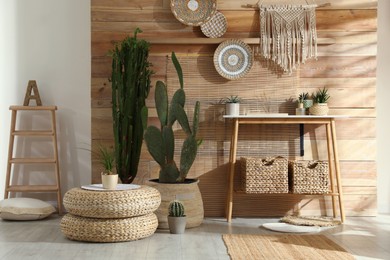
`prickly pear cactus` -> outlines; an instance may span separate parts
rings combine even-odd
[[[201,142],[196,136],[198,131],[200,104],[198,100],[196,103],[193,118],[193,124],[191,128],[187,115],[184,109],[185,101],[185,96],[182,69],[174,53],[172,53],[172,59],[179,78],[180,88],[174,94],[169,105],[167,87],[164,82],[160,81],[156,82],[155,97],[155,101],[158,117],[161,125],[160,129],[154,126],[149,126],[146,130],[144,137],[149,152],[154,159],[160,166],[159,182],[167,183],[184,182],[187,175],[196,157],[198,147]],[[180,163],[179,169],[174,160],[175,143],[174,138],[174,133],[172,127],[177,120],[186,135],[181,152]]]

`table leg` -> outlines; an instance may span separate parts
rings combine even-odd
[[[338,191],[339,205],[341,218],[341,222],[345,222],[345,217],[343,208],[343,196],[341,180],[340,173],[340,169],[338,156],[337,143],[336,134],[335,123],[334,119],[331,119],[331,132],[333,151],[334,160],[335,164],[336,180]]]
[[[233,119],[233,129],[231,142],[230,151],[229,163],[230,163],[229,177],[228,184],[227,206],[227,212],[226,210],[227,220],[229,222],[231,222],[232,217],[233,203],[233,195],[234,175],[236,159],[237,145],[238,137],[238,133],[239,123],[237,118]]]
[[[332,150],[331,143],[331,139],[332,141],[331,134],[331,130],[330,123],[326,124],[326,128],[327,148],[328,161],[329,171],[329,175],[331,190],[332,193],[335,193],[334,177],[333,168],[333,161],[331,155],[331,148]],[[336,217],[336,205],[335,196],[331,196],[332,200],[333,217]]]

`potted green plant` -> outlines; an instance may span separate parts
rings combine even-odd
[[[177,200],[173,200],[175,201],[170,202],[168,209],[169,214],[168,217],[168,222],[170,233],[175,234],[183,234],[185,230],[186,224],[186,219],[185,212],[183,204],[179,201]]]
[[[233,116],[238,116],[240,113],[240,106],[241,98],[240,98],[237,96],[231,96],[223,99],[223,103],[225,103],[225,105],[226,111],[225,109],[226,115]]]
[[[108,148],[101,146],[100,145],[99,150],[100,162],[103,168],[103,170],[101,173],[102,181],[102,185],[104,189],[108,189],[112,190],[116,189],[116,186],[118,182],[118,174],[114,173],[113,171],[115,159],[114,154],[113,152],[108,150]]]
[[[308,97],[308,93],[303,92],[299,94],[297,101],[296,115],[305,115],[306,113],[306,109],[304,107],[304,102]]]
[[[199,226],[203,220],[203,204],[198,185],[198,179],[186,179],[192,165],[196,158],[198,147],[202,142],[197,137],[199,122],[200,101],[196,101],[194,111],[191,128],[189,122],[188,117],[184,109],[185,103],[185,97],[183,75],[181,66],[174,52],[172,54],[172,61],[174,65],[179,79],[180,87],[174,94],[170,103],[168,97],[167,87],[165,83],[157,80],[155,92],[155,100],[157,112],[160,123],[160,128],[153,126],[148,126],[145,132],[144,138],[149,152],[153,158],[160,166],[159,175],[159,179],[151,180],[149,184],[159,190],[162,195],[162,202],[156,213],[159,220],[159,228],[168,228],[167,219],[167,211],[169,202],[177,198],[181,200],[190,213],[187,217],[188,221],[187,227],[192,227]],[[181,150],[179,167],[174,159],[175,147],[175,134],[172,127],[177,120],[185,135]],[[193,194],[183,199],[179,198],[184,194]]]
[[[329,111],[329,109],[327,103],[328,99],[329,101],[330,96],[328,93],[328,89],[327,89],[324,87],[323,89],[319,89],[314,96],[314,102],[313,106],[309,108],[309,111],[311,115],[320,115],[318,116],[327,115]]]
[[[127,37],[121,42],[117,44],[111,52],[112,60],[112,74],[111,78],[112,84],[112,109],[115,157],[117,174],[123,183],[131,183],[137,175],[138,167],[143,140],[144,132],[147,126],[148,112],[145,102],[150,90],[151,81],[150,77],[152,73],[150,69],[151,64],[148,62],[149,50],[149,43],[143,40],[137,39],[137,33],[142,32],[138,27],[134,33],[134,37]]]

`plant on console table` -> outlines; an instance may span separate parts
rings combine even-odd
[[[320,116],[327,115],[329,111],[328,105],[327,103],[330,97],[330,96],[328,93],[328,89],[327,89],[324,87],[323,89],[319,89],[314,96],[314,102],[313,106],[309,108],[309,111],[311,115],[318,115]]]
[[[224,100],[223,98],[223,103],[225,103],[226,115],[234,116],[238,116],[240,112],[240,106],[241,98],[240,98],[237,96],[232,96],[228,97],[227,96]]]
[[[152,73],[150,69],[151,64],[148,62],[149,50],[149,43],[143,40],[137,39],[137,33],[142,32],[138,27],[134,33],[134,37],[127,37],[121,42],[117,44],[111,53],[112,57],[112,74],[111,78],[112,84],[112,106],[113,128],[115,146],[114,149],[115,153],[116,169],[122,183],[132,183],[137,174],[143,140],[144,132],[146,128],[148,116],[148,110],[145,104],[145,101],[149,93],[151,82],[150,77]]]
[[[197,138],[199,120],[200,102],[196,100],[192,126],[190,126],[187,114],[184,109],[185,102],[185,98],[183,74],[181,66],[175,54],[176,53],[172,53],[172,61],[174,65],[179,79],[180,87],[174,94],[169,104],[168,93],[166,83],[157,80],[155,92],[155,101],[157,112],[161,127],[150,126],[146,129],[144,137],[148,151],[160,167],[158,180],[151,180],[150,184],[160,191],[162,198],[162,202],[159,208],[156,212],[159,220],[159,228],[168,228],[167,219],[169,201],[179,198],[188,210],[188,222],[187,227],[194,227],[200,225],[203,220],[203,204],[200,192],[197,184],[199,180],[186,178],[193,163],[194,163],[201,140]],[[175,145],[175,135],[172,127],[177,120],[186,136],[182,146],[180,158],[180,165],[178,166],[174,159]]]

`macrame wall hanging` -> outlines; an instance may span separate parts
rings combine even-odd
[[[260,12],[260,54],[266,59],[271,60],[281,67],[283,71],[291,74],[292,70],[297,69],[300,64],[305,62],[308,58],[317,58],[317,43],[316,20],[316,15],[315,11],[317,5],[313,4],[299,5],[265,5],[260,2],[258,5]]]

